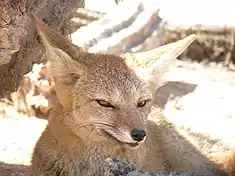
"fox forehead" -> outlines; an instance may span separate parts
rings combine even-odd
[[[98,97],[106,99],[118,99],[124,101],[129,101],[135,99],[143,98],[147,96],[149,97],[151,93],[148,87],[148,83],[142,80],[136,75],[135,71],[128,67],[125,61],[122,57],[110,54],[91,54],[91,53],[83,58],[84,63],[88,69],[87,68],[87,73],[84,78],[81,82],[79,81],[77,85],[78,89],[85,91],[87,95],[92,94],[91,96],[97,95]]]

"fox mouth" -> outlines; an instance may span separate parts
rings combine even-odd
[[[135,142],[131,143],[132,142],[125,142],[118,139],[112,134],[107,131],[103,129],[98,130],[100,131],[102,135],[108,138],[112,138],[113,139],[119,143],[120,143],[126,146],[131,148],[135,148],[139,146],[139,143]]]

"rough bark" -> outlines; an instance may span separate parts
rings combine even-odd
[[[84,0],[39,0],[0,0],[0,7],[1,11],[0,16],[0,96],[6,95],[10,92],[15,91],[18,86],[21,79],[23,75],[31,69],[33,63],[40,62],[41,54],[41,50],[37,38],[36,34],[35,29],[27,15],[28,13],[32,13],[36,14],[40,18],[46,20],[53,28],[59,31],[64,34],[68,34],[68,25],[69,19],[78,7],[84,7]]]

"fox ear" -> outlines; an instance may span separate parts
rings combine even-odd
[[[170,66],[180,54],[187,49],[188,46],[197,38],[195,34],[192,34],[180,40],[148,51],[132,54],[128,53],[123,55],[125,56],[124,57],[128,66],[129,66],[136,71],[137,75],[144,79],[147,79],[153,88],[156,89],[159,83],[159,78],[168,70]]]
[[[83,49],[80,47],[74,44],[67,38],[60,34],[56,31],[52,29],[47,25],[37,18],[35,15],[31,14],[29,16],[35,25],[37,29],[38,34],[40,35],[41,39],[44,44],[44,47],[46,47],[46,42],[50,43],[50,45],[56,48],[58,48],[65,52],[70,56],[73,58],[75,58],[79,56],[79,55],[83,53]]]
[[[41,21],[35,16],[31,15],[30,17],[35,24],[39,35],[44,47],[45,51],[45,55],[48,60],[47,65],[48,70],[50,77],[51,75],[55,82],[55,87],[57,95],[62,105],[68,104],[67,103],[68,96],[70,96],[75,85],[77,79],[84,73],[85,69],[80,63],[71,58],[76,58],[80,57],[82,50],[75,46],[67,39],[54,31]]]
[[[45,24],[41,21],[36,17],[37,16],[32,15],[30,17],[35,24],[37,29],[37,31],[43,44],[45,51],[45,55],[48,60],[48,68],[49,74],[53,77],[56,82],[63,82],[69,84],[73,83],[74,78],[83,73],[83,68],[79,63],[72,59],[72,58],[68,55],[72,53],[73,58],[76,51],[76,57],[79,57],[79,53],[83,52],[78,48],[73,46],[72,42],[71,42],[66,38],[57,33],[51,29]]]

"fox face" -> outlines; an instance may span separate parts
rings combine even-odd
[[[75,84],[73,100],[73,116],[78,118],[80,124],[87,123],[94,127],[98,134],[108,139],[112,139],[128,146],[136,146],[145,141],[147,134],[146,124],[148,115],[153,99],[153,92],[148,85],[147,81],[140,79],[133,70],[128,67],[124,59],[118,56],[101,54],[87,54],[82,65],[86,67],[86,73],[79,78]]]
[[[126,54],[119,56],[110,54],[94,53],[88,53],[72,43],[66,38],[55,32],[34,16],[32,16],[44,46],[46,56],[48,59],[48,71],[55,82],[55,88],[58,99],[63,108],[71,111],[72,116],[64,117],[63,122],[66,127],[70,129],[71,132],[85,141],[89,136],[89,142],[95,142],[112,141],[122,146],[133,148],[138,146],[145,141],[148,136],[148,131],[146,128],[147,118],[153,102],[155,91],[159,86],[160,77],[167,69],[172,62],[177,57],[195,40],[196,36],[191,35],[177,42],[173,43],[148,51],[136,54]]]

